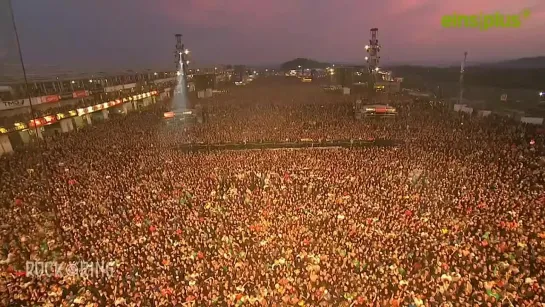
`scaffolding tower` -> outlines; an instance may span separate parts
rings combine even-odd
[[[371,38],[369,41],[369,45],[366,45],[365,48],[368,54],[365,58],[367,63],[368,68],[370,77],[369,82],[370,92],[374,92],[374,84],[381,79],[379,72],[380,55],[379,55],[381,47],[377,38],[378,28],[370,29]]]
[[[188,63],[189,65],[188,57],[189,51],[187,50],[182,42],[182,34],[176,34],[175,37],[176,37],[175,56],[176,71],[179,72],[184,75],[184,78],[186,78],[188,73]]]

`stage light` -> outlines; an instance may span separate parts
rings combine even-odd
[[[368,60],[368,57],[365,57],[365,60]]]
[[[365,48],[366,50],[369,49],[369,45],[365,45]]]
[[[188,49],[185,49],[184,52],[186,55],[190,52],[189,51]]]

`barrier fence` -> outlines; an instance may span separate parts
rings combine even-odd
[[[394,147],[403,145],[403,141],[395,140],[337,140],[333,141],[310,141],[288,142],[270,142],[248,143],[208,144],[191,144],[177,145],[178,149],[188,151],[204,151],[227,150],[245,150],[268,149],[289,149],[312,148],[342,147],[345,148],[355,148],[372,147],[376,146],[381,147]]]

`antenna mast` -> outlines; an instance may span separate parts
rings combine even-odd
[[[466,61],[468,52],[466,52],[468,51],[464,52],[464,58],[461,64],[460,76],[459,85],[460,89],[459,94],[459,104],[462,104],[463,102],[464,84],[463,86],[464,78],[464,74]]]

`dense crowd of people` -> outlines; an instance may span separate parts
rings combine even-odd
[[[163,122],[160,109],[133,114],[66,135],[8,157],[0,157],[0,195],[2,235],[0,301],[2,306],[238,306],[536,306],[545,303],[545,211],[543,137],[526,127],[504,119],[467,117],[450,111],[446,106],[391,97],[400,114],[395,118],[354,120],[352,99],[324,93],[312,85],[277,84],[271,81],[236,89],[205,102],[209,118],[205,123],[186,126]],[[397,147],[309,148],[285,150],[208,151],[186,152],[175,145],[191,143],[276,142],[304,140],[397,139],[405,142]],[[110,270],[93,276],[44,274],[36,277],[26,271],[28,261],[107,263]]]

